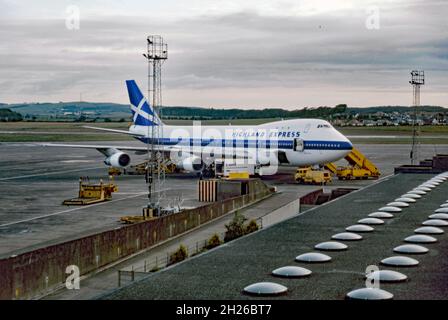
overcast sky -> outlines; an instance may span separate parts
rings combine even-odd
[[[413,91],[408,83],[411,69],[425,69],[428,83],[422,90],[421,104],[448,105],[448,2],[444,0],[381,0],[377,1],[331,0],[276,1],[260,0],[166,0],[162,1],[134,0],[111,1],[97,0],[57,0],[23,1],[0,0],[0,103],[75,101],[81,97],[86,101],[128,103],[124,80],[133,78],[146,90],[146,62],[142,55],[146,47],[146,35],[161,34],[169,45],[169,58],[163,66],[164,105],[177,105],[215,107],[283,107],[289,109],[343,103],[353,106],[394,105],[411,105]],[[79,30],[74,23],[72,5],[79,9]]]

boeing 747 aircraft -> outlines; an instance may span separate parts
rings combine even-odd
[[[326,121],[318,119],[297,119],[277,121],[255,126],[203,126],[195,123],[191,126],[175,126],[164,124],[145,98],[134,80],[128,80],[126,83],[130,101],[130,106],[133,117],[133,122],[128,131],[94,127],[87,128],[115,133],[130,135],[147,145],[138,147],[98,145],[56,144],[45,144],[45,146],[80,148],[94,148],[106,156],[104,163],[109,166],[124,168],[131,163],[130,151],[139,154],[148,152],[148,143],[157,151],[164,153],[179,168],[189,172],[201,172],[216,160],[221,159],[228,161],[243,160],[260,167],[275,167],[279,165],[296,166],[321,165],[338,160],[346,156],[352,149],[351,142]],[[272,174],[277,171],[265,170],[262,174]]]

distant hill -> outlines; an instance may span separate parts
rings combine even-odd
[[[26,103],[20,104],[0,105],[0,107],[6,107],[23,115],[30,114],[28,115],[45,116],[60,116],[69,113],[88,113],[95,114],[99,116],[118,117],[129,116],[129,107],[126,105],[111,103],[101,103],[79,102],[61,102],[59,103]]]
[[[395,112],[403,113],[411,111],[411,108],[406,106],[376,106],[363,108],[357,107],[347,107],[344,103],[333,107],[304,108],[293,110],[287,110],[279,108],[249,109],[234,108],[228,109],[220,109],[199,107],[167,106],[163,108],[162,117],[168,119],[194,119],[198,120],[217,119],[234,119],[289,118],[328,118],[340,114],[366,114],[380,112],[388,113]],[[130,115],[129,105],[110,103],[70,102],[61,102],[59,103],[34,103],[12,104],[0,104],[0,110],[6,108],[13,112],[20,113],[23,117],[27,118],[31,116],[55,118],[73,117],[82,115],[89,118],[93,118],[128,119]],[[448,108],[444,108],[439,106],[422,106],[421,110],[425,112],[448,112]]]

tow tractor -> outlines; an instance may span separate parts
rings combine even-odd
[[[331,182],[332,180],[330,172],[326,170],[315,170],[314,171],[312,167],[299,167],[297,169],[294,177],[297,182],[303,184],[324,184],[324,185]]]

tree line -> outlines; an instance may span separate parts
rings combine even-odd
[[[18,121],[22,121],[23,119],[22,115],[19,113],[15,112],[8,108],[0,108],[0,121],[5,122],[12,121],[10,122]]]
[[[305,108],[298,110],[286,110],[278,108],[252,109],[221,109],[189,107],[167,107],[162,109],[162,117],[166,119],[190,119],[197,120],[220,119],[253,119],[276,118],[328,118],[335,115],[345,113],[347,110],[347,104],[340,104],[334,107],[328,107],[324,106],[316,108]]]

